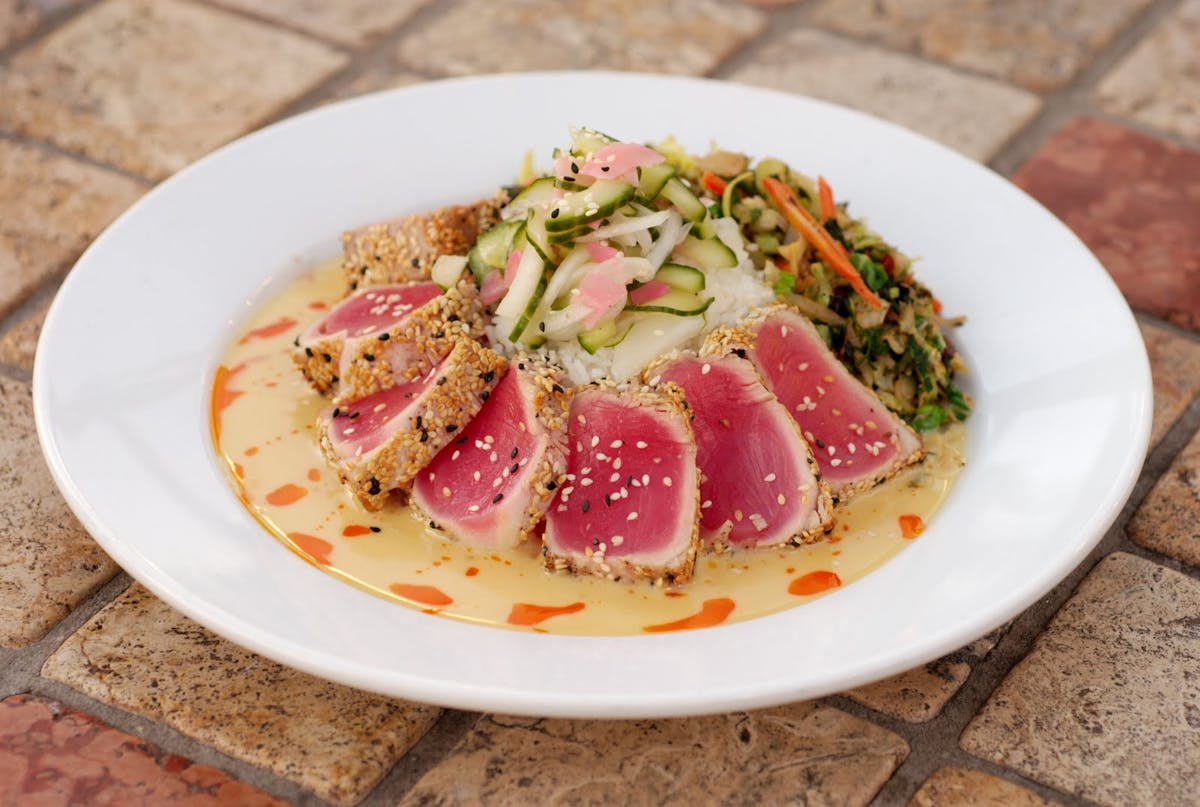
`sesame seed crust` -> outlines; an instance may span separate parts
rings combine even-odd
[[[368,285],[430,279],[432,264],[442,255],[463,255],[472,247],[479,236],[498,222],[500,209],[508,200],[507,195],[501,192],[495,196],[467,205],[453,205],[359,228],[343,234],[343,267],[349,291]]]
[[[887,433],[886,440],[897,449],[897,461],[880,469],[877,473],[862,478],[833,491],[835,503],[847,500],[856,494],[876,487],[908,467],[924,460],[925,452],[921,438],[898,416],[880,402],[880,407],[892,420],[888,425],[896,430]],[[735,354],[743,358],[754,354],[757,349],[759,330],[771,316],[781,312],[797,314],[796,309],[785,304],[777,304],[762,309],[735,326],[722,326],[709,333],[699,352],[701,356],[720,356]],[[905,452],[897,432],[903,432],[907,440],[917,446],[916,450]],[[835,363],[851,382],[861,385],[835,358]],[[771,385],[759,367],[754,365],[766,387],[771,390]],[[810,443],[810,458],[812,437],[804,432],[805,441]],[[864,388],[873,398],[874,394]]]
[[[341,458],[330,439],[329,432],[336,420],[327,412],[321,416],[321,445],[328,461],[366,509],[374,511],[382,507],[393,490],[406,491],[418,472],[478,413],[486,397],[504,371],[507,361],[502,356],[470,339],[462,338],[457,340],[440,367],[439,374],[446,382],[431,384],[423,391],[417,404],[381,445],[369,452],[349,459]]]
[[[672,585],[685,582],[692,577],[696,557],[700,547],[700,476],[697,470],[693,490],[683,491],[684,499],[680,518],[690,509],[690,529],[678,552],[666,562],[653,564],[640,563],[634,558],[607,555],[607,546],[602,544],[597,550],[587,550],[584,554],[555,550],[550,540],[543,544],[543,561],[548,571],[596,575],[612,580],[628,578],[647,579],[657,586]],[[691,410],[680,388],[674,384],[664,384],[656,388],[621,389],[605,380],[578,388],[577,395],[590,388],[619,394],[624,401],[670,419],[685,432],[688,443],[695,443],[690,423],[692,418]]]
[[[463,337],[478,340],[484,332],[483,308],[473,283],[465,281],[417,307],[390,328],[350,339],[343,332],[324,336],[315,341],[299,340],[292,352],[293,360],[313,388],[323,394],[333,394],[335,404],[353,401],[394,385],[399,380],[409,380],[418,376],[450,352],[456,340]]]

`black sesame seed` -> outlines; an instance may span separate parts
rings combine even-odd
[[[331,380],[331,383],[336,383],[340,380],[338,375],[333,375],[330,380]]]
[[[577,164],[578,163],[572,162],[571,165],[571,169],[572,173],[577,174],[578,174],[580,169],[579,168]]]
[[[745,349],[741,348],[737,348],[733,351],[739,358],[746,358],[747,353]]]
[[[554,491],[558,486],[557,481],[552,480],[546,484],[546,489],[549,491]]]
[[[557,207],[550,212],[550,217],[553,218],[557,218],[560,212],[560,211]]]
[[[443,376],[437,380],[436,385],[440,386],[446,383],[447,379],[447,377]]]
[[[610,166],[601,166],[601,171],[603,172],[607,172],[610,170]]]
[[[369,362],[373,362],[375,360],[375,356],[370,353],[364,353],[363,356],[364,359]]]
[[[381,527],[375,526],[370,526],[369,528],[371,532],[376,533],[382,532]]]
[[[540,321],[538,324],[538,327],[541,332],[545,332],[546,328],[546,325],[544,321]]]
[[[482,379],[486,382],[492,382],[495,378],[495,371],[489,370],[483,374]]]
[[[556,383],[552,385],[552,390],[556,393],[561,394],[565,393],[564,387]]]
[[[378,338],[379,341],[388,341],[390,338],[390,334],[385,332],[379,335]]]
[[[349,416],[350,419],[354,419],[358,418],[361,413],[357,411],[352,413]]]
[[[514,459],[518,456],[519,448],[514,446],[510,454],[510,459]]]
[[[414,268],[418,268],[420,264],[420,263],[419,259],[414,257],[411,261],[411,267]]]
[[[509,469],[510,474],[516,474],[519,469],[519,463],[514,463]]]
[[[581,506],[581,511],[585,513],[589,512],[590,506],[590,501],[585,499]]]
[[[464,435],[457,441],[457,445],[462,445],[466,443],[468,438]]]
[[[415,420],[415,424],[417,429],[421,429],[423,426],[423,420],[422,416],[418,415]]]
[[[497,493],[495,497],[493,498],[492,503],[499,503],[503,499],[504,493]]]
[[[323,353],[322,355],[325,362],[331,362],[332,358],[330,354],[328,353]]]
[[[306,356],[311,357],[313,356],[313,352],[311,348],[312,347],[305,347],[305,350]]]
[[[440,339],[445,337],[445,330],[439,330],[433,334],[433,338]]]
[[[295,347],[299,347],[299,337],[298,335],[293,339],[293,344]]]
[[[611,506],[612,503],[610,494],[605,494],[604,498],[606,506]]]
[[[627,478],[626,483],[626,487],[631,486],[634,479],[633,475],[629,475]]]
[[[452,433],[457,430],[458,426],[457,424],[449,424],[445,427],[446,433]]]
[[[340,408],[335,408],[333,411],[332,418],[336,418],[340,416],[341,412]]]
[[[380,483],[378,479],[373,476],[370,481],[370,487],[368,491],[370,495],[375,495],[381,492],[381,487]]]
[[[456,322],[460,319],[459,315],[451,313],[447,318],[447,322]]]
[[[481,394],[481,400],[486,402],[489,399],[490,395],[489,391],[484,390]]]
[[[599,544],[599,539],[595,537],[592,541],[592,545],[594,546],[598,546]]]
[[[422,429],[419,443],[423,443],[427,442],[428,438],[428,432]]]
[[[823,441],[819,439],[815,441],[818,448],[825,448],[827,444]]]

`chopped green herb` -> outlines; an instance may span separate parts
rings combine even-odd
[[[795,292],[796,276],[788,272],[781,272],[774,286],[774,290],[776,294],[781,295]]]
[[[937,404],[928,404],[919,408],[911,424],[916,430],[923,432],[930,431],[939,427],[943,422],[945,413],[941,406]]]

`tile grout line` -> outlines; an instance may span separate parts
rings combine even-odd
[[[267,27],[302,37],[307,40],[327,46],[348,56],[353,56],[360,48],[323,36],[318,33],[296,26],[285,19],[274,18],[251,9],[227,4],[221,0],[176,0],[197,7],[202,7],[218,13],[222,13]]]
[[[446,707],[436,722],[407,753],[402,756],[356,807],[390,807],[399,803],[403,796],[409,792],[425,774],[450,757],[461,742],[475,726],[482,717],[481,713],[462,711]]]
[[[34,28],[25,35],[10,42],[4,47],[0,49],[0,67],[3,67],[12,56],[42,41],[50,34],[71,20],[88,10],[90,6],[84,2],[76,5],[66,4],[63,8],[50,12],[37,23]]]

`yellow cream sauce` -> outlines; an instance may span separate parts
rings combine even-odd
[[[381,597],[445,617],[507,628],[569,634],[615,635],[688,628],[749,619],[795,606],[859,579],[900,551],[931,519],[963,465],[965,430],[960,424],[926,436],[926,461],[836,509],[836,530],[821,543],[798,547],[699,556],[693,581],[672,589],[546,572],[535,550],[498,553],[477,549],[434,534],[403,505],[393,503],[380,512],[367,512],[339,483],[318,447],[315,420],[327,401],[308,387],[290,358],[292,339],[340,298],[345,285],[337,261],[308,272],[259,308],[229,348],[215,376],[212,404],[212,426],[216,450],[229,469],[236,493],[254,517],[279,541],[329,573]]]

